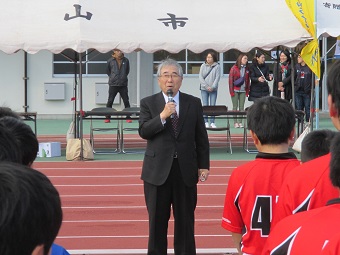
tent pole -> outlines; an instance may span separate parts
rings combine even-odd
[[[295,65],[294,61],[293,52],[292,48],[290,48],[291,62],[291,81],[292,97],[292,105],[295,111],[296,106],[295,108]]]
[[[313,81],[315,85],[314,92],[315,98],[314,96],[315,104],[315,109],[314,107],[315,115],[315,126],[316,130],[319,129],[319,88],[319,81],[320,77],[318,77],[315,75],[314,74],[314,79],[312,79],[312,83]],[[320,46],[319,37],[317,37],[317,0],[314,0],[314,21],[315,35],[315,39],[316,37],[318,44],[318,48],[319,60],[320,62]],[[310,129],[313,130],[313,129],[314,128]],[[321,66],[321,61],[320,64]],[[320,66],[319,68],[321,68]],[[312,86],[313,88],[313,85]]]
[[[73,94],[74,104],[74,118],[73,116],[75,130],[76,130],[74,137],[75,138],[79,138],[79,132],[77,132],[78,128],[78,124],[76,120],[77,118],[77,113],[76,115],[77,109],[77,53],[75,52],[74,60],[71,61],[73,61],[74,71],[74,86],[73,90],[74,96]]]
[[[277,77],[279,74],[279,62],[280,64],[279,55],[279,48],[277,45],[276,50],[276,59],[274,59],[275,63],[274,68],[276,68],[272,71],[276,74]],[[280,92],[281,93],[278,89],[278,82],[277,80],[274,80],[273,84],[273,88],[272,95],[274,96],[281,97],[281,96]],[[273,76],[274,78],[274,79],[278,78]]]
[[[141,54],[139,50],[137,53],[137,75],[136,73],[137,77],[137,93],[136,98],[137,96],[137,101],[136,106],[139,107],[140,101],[140,92],[141,76],[141,72],[140,68],[141,64]]]
[[[82,160],[84,159],[83,154],[83,110],[82,85],[82,58],[81,53],[78,53],[79,57],[79,95],[79,101],[80,103],[79,108],[80,123],[79,121],[80,129],[80,144],[81,142],[80,150],[81,148],[80,155],[80,160]]]
[[[322,46],[322,55],[321,59],[323,59],[324,65],[324,71],[322,77],[322,110],[324,111],[328,111],[328,105],[327,100],[328,96],[327,85],[327,77],[328,69],[327,56],[329,51],[327,49],[327,41],[328,41],[327,37],[322,37],[323,41]],[[332,48],[337,44],[335,44],[330,48]]]
[[[27,93],[28,95],[27,89],[28,85],[27,68],[27,59],[28,57],[27,52],[24,52],[24,78],[23,76],[24,82],[24,104],[23,109],[24,107],[24,112],[26,113],[29,106],[27,104]]]
[[[315,114],[315,129],[318,130],[319,128],[319,120],[320,96],[320,87],[319,85],[320,77],[319,77],[315,75],[314,78],[315,79],[311,81],[313,81],[315,86],[314,91],[315,99],[314,97],[315,102],[315,106],[314,110]],[[320,42],[318,38],[318,49],[320,49]],[[320,64],[321,66],[321,62],[320,60]]]
[[[313,126],[316,110],[316,92],[315,94],[316,87],[315,83],[316,77],[313,71],[312,73],[312,77],[311,92],[310,109],[309,108],[310,114],[310,120],[311,126],[310,124],[310,129],[312,132],[314,128],[314,124]],[[317,130],[317,127],[316,128]]]

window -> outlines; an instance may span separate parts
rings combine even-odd
[[[206,56],[209,51],[214,51],[212,50],[207,50],[197,54],[188,50],[183,50],[178,53],[173,54],[163,50],[154,53],[154,74],[158,73],[157,72],[157,67],[159,63],[167,57],[175,59],[182,66],[184,75],[185,74],[198,74],[200,69],[200,67],[205,60]],[[219,55],[215,50],[214,52],[216,53],[217,57],[219,57]]]
[[[84,76],[101,76],[106,75],[106,66],[107,60],[111,57],[112,51],[105,53],[101,53],[96,50],[91,49],[81,54],[82,60],[83,61],[82,68],[82,72]],[[71,76],[75,74],[75,72],[79,73],[79,66],[77,63],[79,57],[78,53],[71,49],[68,49],[59,54],[54,54],[53,59],[53,75],[58,76]]]
[[[230,50],[226,52],[220,54],[213,50],[207,50],[201,53],[197,54],[188,50],[183,50],[178,53],[173,54],[163,50],[154,53],[154,74],[158,73],[157,72],[157,67],[160,62],[164,59],[168,57],[175,59],[182,66],[184,74],[190,75],[191,74],[198,74],[200,69],[201,64],[205,61],[205,57],[209,51],[213,51],[217,54],[218,61],[224,74],[229,74],[230,69],[235,63],[237,58],[241,52],[238,50]],[[271,58],[271,51],[261,51],[265,53],[266,58],[266,62],[269,66],[270,70],[274,69],[273,68],[274,59]],[[248,57],[248,63],[251,64],[256,52],[255,48],[247,53]]]
[[[230,50],[224,53],[223,54],[223,74],[229,74],[229,72],[231,68],[235,63],[241,51],[237,50]],[[273,65],[276,59],[272,57],[272,51],[267,51],[255,48],[254,48],[245,54],[248,56],[248,65],[252,65],[252,61],[255,56],[256,52],[259,50],[263,53],[264,53],[266,59],[266,63],[269,67],[269,70],[273,70]]]

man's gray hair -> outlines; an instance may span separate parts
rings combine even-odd
[[[160,77],[161,75],[161,71],[163,67],[168,66],[173,66],[177,67],[178,71],[178,75],[182,77],[183,77],[183,70],[181,65],[175,60],[170,58],[167,58],[161,62],[158,66],[157,72],[157,76]]]

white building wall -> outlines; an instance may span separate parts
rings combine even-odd
[[[38,118],[69,118],[72,114],[74,105],[71,99],[73,95],[74,77],[53,77],[53,54],[47,51],[43,51],[32,55],[28,54],[28,92],[27,103],[29,107],[28,112],[38,112]],[[24,98],[24,53],[20,50],[17,54],[7,55],[0,51],[0,106],[7,106],[18,112],[23,112]],[[153,66],[152,59],[152,54],[143,53],[141,55],[141,81],[140,98],[144,97],[160,91],[157,81],[157,77],[152,74]],[[83,77],[83,110],[90,110],[96,107],[102,107],[106,105],[99,105],[95,103],[95,82],[107,82],[107,75],[102,77]],[[137,80],[136,76],[137,70],[137,53],[126,54],[130,61],[131,69],[129,77],[129,93],[131,106],[139,105],[139,101],[136,94],[137,88]],[[65,82],[65,100],[49,101],[45,99],[44,82]],[[232,107],[228,86],[228,76],[226,75],[220,79],[217,101],[217,105],[227,105],[230,110]],[[196,96],[200,98],[199,82],[198,75],[189,75],[184,77],[181,91]],[[124,108],[122,101],[120,106],[114,108],[120,109]],[[79,103],[77,108],[79,111]],[[248,106],[249,102],[245,104]]]
[[[20,52],[16,54],[8,55],[0,52],[0,106],[6,106],[11,108],[16,111],[21,111],[25,110],[21,107],[24,105],[24,92],[23,94],[24,87],[24,83],[23,79],[24,73],[24,66],[23,62],[24,54]]]

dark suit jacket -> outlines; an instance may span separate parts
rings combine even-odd
[[[165,102],[162,92],[142,99],[140,105],[141,109],[139,119],[139,133],[142,138],[147,140],[147,146],[144,159],[141,178],[146,182],[156,185],[162,185],[166,180],[170,172],[173,161],[174,152],[177,152],[179,165],[183,180],[187,186],[193,186],[197,184],[198,180],[198,168],[209,169],[210,157],[208,137],[203,118],[202,107],[200,99],[184,93],[179,93],[179,123],[178,125],[179,133],[176,139],[173,133],[170,118],[166,119],[166,123],[163,127],[160,117],[160,114],[164,108]]]

